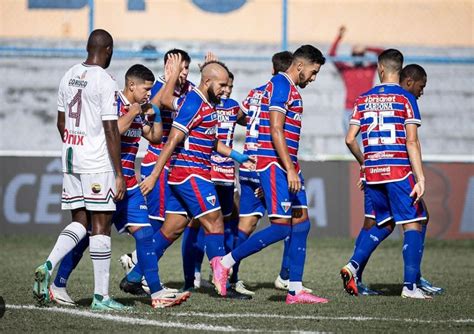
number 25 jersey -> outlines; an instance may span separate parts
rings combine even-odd
[[[114,171],[113,169],[108,152],[102,121],[118,119],[117,108],[117,97],[118,87],[116,82],[101,66],[78,64],[68,70],[61,80],[58,93],[58,112],[65,112],[65,128],[64,132],[62,153],[63,173],[98,173]]]
[[[376,86],[356,99],[350,124],[360,126],[364,151],[365,176],[368,184],[392,182],[402,180],[412,173],[411,167],[406,146],[406,124],[421,125],[421,118],[415,97],[396,84],[382,84]]]

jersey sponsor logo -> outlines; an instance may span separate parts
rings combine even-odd
[[[206,136],[207,135],[215,135],[216,133],[216,126],[214,126],[209,128],[205,131]]]
[[[218,122],[229,122],[230,120],[230,116],[232,115],[226,115],[218,114]]]
[[[67,129],[64,130],[63,142],[70,145],[76,145],[83,146],[84,144],[84,138],[86,134],[84,132],[80,131],[71,131]]]
[[[293,117],[294,120],[301,121],[302,119],[302,114],[295,114]]]
[[[96,194],[100,193],[101,189],[101,185],[97,183],[94,183],[91,185],[91,189],[94,194]]]
[[[395,155],[391,153],[383,152],[385,151],[379,151],[381,152],[370,153],[369,152],[366,158],[366,159],[370,160],[387,159],[393,158]]]
[[[234,173],[234,167],[232,166],[233,167],[224,168],[220,166],[213,165],[212,168],[214,172],[225,174],[233,175]]]
[[[206,200],[213,206],[215,206],[216,201],[216,197],[215,195],[211,195],[211,196],[206,197]]]
[[[142,130],[140,129],[129,129],[125,132],[124,136],[128,137],[139,138],[140,138],[142,134]]]
[[[291,206],[291,202],[283,201],[285,202],[281,202],[281,206],[285,213],[289,211],[287,210],[289,210]]]
[[[373,174],[384,174],[388,173],[388,175],[391,171],[391,167],[389,166],[385,167],[380,167],[370,168],[370,173]]]
[[[142,210],[148,210],[148,209],[147,205],[143,205],[143,204],[139,206],[139,209]]]
[[[73,78],[69,80],[68,85],[69,86],[80,88],[85,88],[87,86],[88,82],[86,80],[76,79]]]

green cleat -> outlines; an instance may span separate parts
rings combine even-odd
[[[93,300],[91,305],[91,309],[94,311],[125,311],[133,309],[118,302],[111,298],[106,299],[108,300],[103,300],[103,296],[97,295],[99,294],[94,294]]]
[[[50,302],[49,289],[49,283],[50,279],[49,268],[52,265],[48,262],[47,262],[36,268],[34,276],[35,276],[35,281],[33,287],[33,294],[39,305],[43,306]]]

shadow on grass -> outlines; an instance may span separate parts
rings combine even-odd
[[[402,285],[398,283],[398,284],[377,283],[373,284],[369,284],[369,288],[381,292],[383,296],[400,296],[401,294],[402,289]]]

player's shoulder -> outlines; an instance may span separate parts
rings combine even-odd
[[[282,72],[279,72],[279,73],[273,76],[270,80],[274,85],[285,86],[290,87],[290,80],[286,74]]]
[[[224,100],[224,107],[227,108],[234,108],[239,107],[239,103],[235,100],[231,98],[228,98]]]

